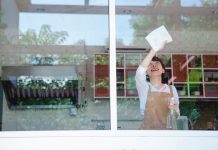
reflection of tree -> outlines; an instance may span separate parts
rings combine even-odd
[[[217,15],[213,15],[213,12],[211,15],[203,16],[187,16],[182,19],[182,23],[187,27],[186,30],[190,30],[192,31],[204,29],[205,30],[217,30],[218,24],[218,19]],[[217,6],[218,2],[217,0],[200,0],[202,8],[203,7],[209,7],[213,6],[211,7]]]
[[[35,30],[30,29],[25,32],[20,34],[19,44],[24,45],[55,45],[63,43],[68,35],[68,33],[64,31],[52,31],[50,26],[48,25],[42,25],[38,34],[37,34]],[[31,59],[33,64],[42,65],[48,64],[50,65],[55,63],[55,60],[53,56],[48,56],[38,55]],[[28,59],[33,56],[25,56],[25,60]]]
[[[78,45],[81,46],[86,45],[86,41],[83,39],[81,39],[77,41],[74,45]]]
[[[218,17],[213,15],[211,16],[187,16],[183,17],[182,22],[186,28],[186,30],[193,31],[204,29],[205,30],[217,30],[218,24]]]
[[[176,29],[175,25],[176,24],[172,22],[174,22],[173,18],[175,18],[173,14],[171,15],[166,16],[162,15],[159,15],[157,18],[157,22],[158,26],[163,25],[164,25],[169,29]]]
[[[141,47],[144,47],[145,41],[144,37],[153,29],[152,24],[152,20],[151,16],[144,16],[140,15],[142,16],[132,16],[131,20],[130,21],[130,25],[131,23],[133,30],[134,28],[134,32],[132,44],[133,45]],[[160,15],[161,16],[157,16],[157,24],[160,25],[164,24],[165,25],[169,28],[173,28],[174,26],[174,25],[170,16],[166,16]]]
[[[145,37],[148,33],[148,29],[152,28],[151,27],[152,21],[151,23],[151,18],[148,16],[135,16],[131,18],[130,23],[132,26],[134,30],[134,35],[133,35],[134,37],[132,43],[134,45],[138,45],[136,46],[144,44],[144,38],[141,37]]]
[[[182,23],[178,24],[178,20],[174,20],[173,16],[178,14],[163,15],[159,14],[156,19],[156,26],[162,25],[166,25],[167,29],[173,30],[171,29],[176,30],[181,27],[177,27],[175,24],[181,25],[179,24],[182,24],[185,30],[179,33],[177,33],[171,32],[174,37],[174,33],[179,38],[175,40],[174,44],[177,45],[175,42],[182,37],[186,37],[182,39],[184,39],[188,42],[190,41],[192,43],[182,43],[181,41],[178,42],[182,45],[192,44],[193,43],[193,39],[200,38],[195,45],[200,44],[198,43],[203,44],[199,40],[206,41],[215,41],[210,39],[205,39],[206,37],[210,37],[211,33],[207,33],[207,35],[203,34],[204,36],[198,35],[202,33],[189,32],[192,31],[206,31],[211,30],[211,31],[215,30],[216,32],[218,25],[218,19],[216,14],[211,13],[211,15],[203,16],[198,15],[186,16],[181,16],[181,22]],[[150,16],[145,14],[145,15],[136,16],[132,16],[131,20],[129,22],[131,25],[134,31],[133,39],[132,41],[132,45],[139,47],[143,47],[147,46],[145,42],[144,38],[151,30],[155,28],[154,24],[152,23],[152,19],[155,24],[155,16],[150,15]],[[213,6],[213,7],[217,5],[217,0],[200,0],[201,4],[202,7]],[[172,3],[171,0],[165,0],[165,3]],[[213,39],[217,36],[212,35]],[[187,40],[186,38],[187,36],[189,36]]]
[[[216,6],[218,3],[218,1],[216,0],[200,0],[200,1],[202,5],[203,6],[207,7],[208,6]]]
[[[42,25],[40,30],[38,34],[37,34],[35,30],[30,29],[25,32],[20,34],[19,44],[20,43],[22,45],[54,45],[63,43],[68,35],[69,34],[65,31],[52,31],[50,26],[48,25]]]

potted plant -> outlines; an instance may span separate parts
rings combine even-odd
[[[192,101],[188,100],[184,100],[180,102],[180,115],[183,116],[187,116],[188,118],[188,123],[189,129],[192,129],[190,130],[194,129],[194,125],[195,125],[200,117],[200,112],[196,105],[197,100]]]

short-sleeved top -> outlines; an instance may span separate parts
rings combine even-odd
[[[137,69],[135,78],[136,82],[136,85],[139,97],[140,103],[140,114],[143,115],[144,115],[145,107],[147,99],[149,87],[150,87],[151,91],[154,92],[165,92],[170,93],[170,89],[169,85],[165,84],[164,85],[162,88],[158,89],[154,87],[151,83],[146,80],[146,74],[147,68],[144,67],[140,65],[139,66]],[[172,85],[173,96],[176,102],[179,104],[179,99],[177,91],[175,87],[175,86]],[[176,110],[179,115],[180,113],[180,112],[179,108]]]

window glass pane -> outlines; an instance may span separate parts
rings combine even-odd
[[[108,1],[106,0],[89,0],[89,4],[92,5],[102,5],[107,6],[108,5]]]
[[[164,6],[168,6],[166,7],[170,6],[174,6],[175,2],[174,0],[162,0],[162,4],[160,5]]]
[[[216,30],[218,25],[218,20],[217,22],[218,17],[214,15],[208,16],[198,16],[194,15],[196,16],[181,16],[181,20],[182,24],[186,30],[193,30],[191,31],[198,30]]]
[[[158,26],[160,26],[164,24],[164,25],[168,27],[168,29],[172,29],[171,30],[176,28],[175,25],[176,27],[176,23],[174,21],[175,17],[174,19],[174,16],[168,15],[163,16],[165,15],[159,15],[157,18],[157,22]]]
[[[218,3],[218,1],[216,0],[191,0],[193,1],[187,0],[181,0],[181,6],[186,7],[216,7]]]
[[[103,12],[93,6],[91,11],[83,6],[70,6],[71,10],[61,5],[50,6],[42,6],[43,10],[39,13],[36,9],[32,9],[32,4],[26,5],[19,0],[13,3],[2,3],[2,10],[0,22],[0,64],[1,68],[0,105],[0,123],[2,131],[59,130],[110,130],[110,108],[109,85],[109,54],[106,48],[109,40],[108,39],[108,7]]]
[[[118,2],[116,4],[116,18],[117,66],[116,70],[117,74],[117,98],[118,124],[117,128],[120,130],[128,130],[149,129],[156,130],[165,129],[169,130],[173,129],[182,130],[186,129],[191,130],[217,130],[218,121],[217,103],[218,105],[218,88],[217,76],[218,78],[217,51],[218,47],[217,42],[218,33],[217,16],[212,11],[210,7],[196,9],[183,7],[176,1],[165,1],[155,3],[153,7],[148,6],[144,3],[144,9],[139,8],[134,1],[131,7],[120,6]],[[145,67],[139,66],[150,51],[151,47],[145,38],[149,33],[163,24],[171,35],[174,40],[162,50],[154,55],[161,59],[164,65],[160,63],[154,64],[157,60]],[[217,1],[186,1],[181,0],[182,6],[187,2],[189,6],[196,5],[197,7],[206,6],[217,7]],[[173,96],[177,105],[179,102],[179,108],[175,109],[175,116],[171,118],[169,114],[168,101]],[[171,92],[169,87],[173,87],[173,95],[168,95]],[[170,118],[175,122],[170,127]],[[156,74],[159,70],[164,71]],[[173,9],[168,9],[169,5]],[[180,116],[176,113],[180,111]],[[169,98],[167,99],[166,92]]]
[[[144,36],[150,31],[146,31],[150,29],[152,25],[152,21],[150,16],[129,15],[121,15],[117,14],[116,17],[116,41],[117,47],[121,47],[121,48],[126,47],[130,47],[132,46],[137,47],[141,47],[143,46]]]
[[[46,32],[53,31],[51,30],[58,31],[62,31],[59,33],[62,37],[58,39],[57,44],[62,45],[78,45],[82,43],[84,43],[88,45],[99,45],[103,46],[106,42],[108,37],[107,27],[108,29],[108,17],[106,14],[102,15],[90,14],[64,14],[32,13],[20,13],[19,17],[20,19],[19,26],[19,30],[21,35],[20,38],[21,38],[22,34],[28,31],[31,32],[33,31],[40,36],[40,30]],[[49,45],[54,45],[54,43],[46,43]],[[22,43],[22,39],[21,39],[20,44],[24,44],[26,43]],[[33,24],[31,23],[35,21],[36,23]],[[89,21],[89,24],[85,23]],[[29,43],[33,45],[35,44],[33,43]],[[35,20],[38,20],[37,23]],[[98,25],[101,24],[101,26]],[[46,41],[49,42],[51,41]]]
[[[212,47],[216,47],[215,44],[218,39],[217,35],[217,31],[218,21],[217,22],[218,17],[215,15],[211,14],[211,15],[204,16],[204,15],[201,16],[197,15],[185,16],[181,16],[181,28],[183,29],[180,35],[181,36],[185,37],[186,40],[180,40],[182,39],[178,40],[182,42],[182,44],[193,46],[191,47],[196,50],[200,48],[200,49],[204,49],[208,46],[206,45],[210,45],[211,49],[215,49]]]
[[[145,6],[146,5],[147,6],[152,5],[152,0],[133,0],[135,1],[129,0],[117,0],[116,3],[116,5],[133,6]]]
[[[84,0],[49,0],[43,1],[45,0],[31,0],[32,5],[33,4],[48,5],[83,5],[84,4]]]

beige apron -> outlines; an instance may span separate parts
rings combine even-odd
[[[149,129],[158,130],[162,130],[167,129],[166,126],[167,117],[168,111],[168,104],[170,100],[173,95],[172,91],[172,87],[170,85],[170,93],[162,92],[151,92],[150,85],[149,87],[147,101],[145,106],[144,119],[144,120],[140,128],[140,129],[144,130]]]

